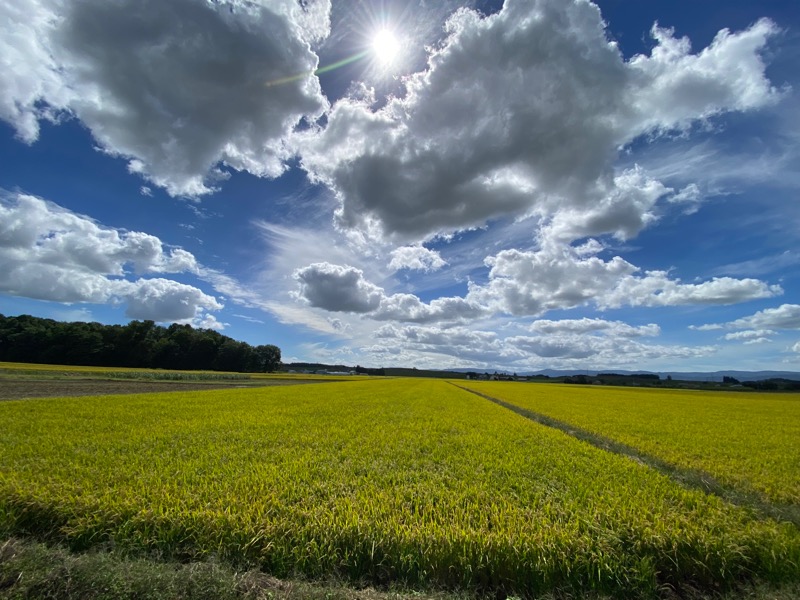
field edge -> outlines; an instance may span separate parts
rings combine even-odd
[[[212,597],[218,600],[495,600],[497,595],[483,596],[471,592],[415,589],[360,587],[342,581],[297,579],[278,579],[257,570],[237,570],[227,564],[215,561],[181,563],[159,559],[153,556],[137,556],[114,550],[95,549],[76,552],[59,543],[50,543],[22,537],[0,538],[0,600],[7,600],[37,597],[46,597],[61,600],[118,600],[134,598],[158,600],[203,600]],[[800,583],[770,584],[756,582],[724,593],[684,590],[680,596],[667,589],[653,598],[659,600],[793,600],[800,597]],[[553,600],[574,597],[557,589],[529,600]],[[612,600],[611,596],[590,593],[581,596],[581,600]],[[516,596],[507,600],[520,600]]]

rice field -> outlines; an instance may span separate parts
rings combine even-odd
[[[75,549],[106,545],[181,559],[217,558],[237,566],[257,567],[275,576],[338,577],[358,583],[430,587],[531,596],[556,590],[579,593],[591,590],[616,596],[649,597],[666,587],[716,590],[749,581],[800,582],[800,531],[793,525],[759,518],[751,511],[678,485],[657,471],[538,424],[441,380],[393,379],[310,386],[16,401],[0,403],[0,535],[34,535],[65,541]]]
[[[620,388],[603,386],[541,385],[512,382],[462,382],[461,385],[511,403],[525,409],[557,419],[618,441],[677,466],[706,472],[723,484],[761,497],[768,502],[800,507],[800,394],[776,394]]]

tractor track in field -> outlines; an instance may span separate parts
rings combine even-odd
[[[707,494],[715,495],[732,504],[749,509],[763,516],[777,520],[790,522],[800,529],[800,506],[774,504],[757,494],[745,492],[719,482],[710,474],[704,471],[681,467],[612,439],[543,414],[525,409],[511,403],[478,391],[450,382],[455,387],[478,396],[544,426],[556,429],[574,438],[585,442],[599,449],[623,456],[645,466],[655,469],[685,488],[699,490]]]

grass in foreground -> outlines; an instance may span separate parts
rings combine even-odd
[[[255,570],[240,572],[217,562],[173,563],[150,558],[132,557],[115,551],[100,551],[74,553],[62,546],[47,545],[40,542],[12,538],[0,543],[0,599],[7,600],[38,598],[52,598],[62,600],[256,600],[472,600],[471,596],[439,593],[397,592],[377,591],[368,587],[359,589],[347,586],[341,582],[313,582],[298,580],[280,580]]]
[[[443,382],[420,380],[380,380],[330,386],[7,402],[0,406],[0,529],[5,535],[33,534],[68,543],[74,549],[111,545],[132,552],[155,552],[168,558],[203,562],[211,557],[241,569],[259,568],[277,577],[305,576],[422,589],[443,588],[535,596],[554,591],[649,597],[667,588],[709,591],[764,580],[787,586],[800,582],[800,532],[695,491],[685,490],[651,469],[584,444]]]
[[[367,587],[353,587],[341,581],[315,582],[300,580],[280,580],[256,570],[238,571],[217,562],[173,563],[150,558],[134,557],[114,551],[71,552],[63,546],[13,538],[0,542],[0,600],[18,600],[36,598],[49,598],[61,600],[213,600],[483,600],[480,595],[465,593],[403,590],[383,591]],[[695,590],[685,591],[682,597],[687,600],[796,600],[800,595],[800,584],[770,585],[745,585],[729,592],[708,594]],[[580,595],[581,600],[610,600],[609,596],[591,593]],[[536,598],[540,600],[556,600],[570,597],[546,593]],[[658,595],[665,600],[677,598],[669,589]]]

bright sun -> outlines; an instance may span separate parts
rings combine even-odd
[[[372,39],[372,49],[378,61],[384,66],[390,65],[398,55],[400,50],[400,45],[396,36],[389,29],[381,29],[375,33]]]

